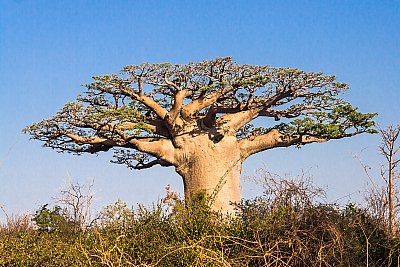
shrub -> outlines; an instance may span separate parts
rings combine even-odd
[[[309,197],[308,184],[292,183],[281,184],[280,191],[266,191],[266,195],[241,202],[236,206],[237,212],[235,216],[230,217],[213,212],[209,207],[210,200],[204,195],[193,196],[187,203],[176,199],[171,207],[170,202],[161,201],[149,208],[139,205],[136,209],[130,208],[123,202],[119,201],[104,208],[95,222],[83,230],[77,231],[68,218],[59,207],[49,208],[46,204],[37,211],[33,219],[37,227],[10,228],[4,225],[0,230],[0,266],[397,266],[400,248],[400,240],[396,237],[389,236],[385,230],[385,224],[354,204],[350,204],[343,208],[333,205],[320,203]]]

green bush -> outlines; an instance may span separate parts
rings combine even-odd
[[[304,201],[286,201],[280,202],[268,195],[245,201],[237,205],[236,216],[228,217],[211,211],[207,204],[209,202],[204,195],[194,196],[188,203],[177,201],[171,209],[161,202],[148,209],[141,205],[137,209],[128,208],[126,204],[120,201],[106,207],[91,226],[77,231],[69,224],[69,220],[58,207],[50,208],[44,205],[33,217],[36,227],[9,230],[5,225],[0,230],[0,266],[240,266],[398,266],[400,239],[388,235],[384,223],[375,219],[366,211],[352,204],[341,209],[337,206]]]

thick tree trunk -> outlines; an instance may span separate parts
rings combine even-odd
[[[232,202],[241,202],[240,176],[242,165],[241,155],[236,137],[230,136],[226,136],[221,140],[215,141],[208,135],[203,135],[183,137],[177,140],[178,144],[180,148],[177,154],[177,160],[178,164],[176,168],[177,172],[182,176],[184,184],[185,198],[188,199],[195,194],[204,192],[213,198],[212,209],[233,214],[234,210],[234,206],[229,204]]]

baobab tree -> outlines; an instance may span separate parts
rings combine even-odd
[[[335,76],[289,68],[276,68],[268,66],[240,65],[228,57],[186,64],[146,64],[126,66],[119,75],[114,74],[94,77],[92,83],[85,85],[87,89],[75,102],[68,103],[53,117],[33,124],[23,130],[34,138],[44,142],[44,146],[72,154],[95,153],[114,150],[113,163],[125,164],[130,168],[138,170],[146,169],[156,165],[173,166],[183,180],[186,199],[200,192],[215,193],[213,209],[231,212],[233,208],[229,203],[241,201],[240,174],[244,160],[256,153],[279,147],[299,146],[374,132],[373,114],[360,112],[339,96],[349,88],[347,84],[336,81]]]

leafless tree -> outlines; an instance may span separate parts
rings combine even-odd
[[[380,135],[381,141],[380,145],[378,147],[379,154],[383,156],[385,160],[384,164],[381,165],[379,175],[383,184],[378,181],[371,173],[372,168],[366,164],[357,156],[356,156],[364,170],[365,173],[369,179],[369,186],[366,192],[365,198],[369,211],[377,218],[386,222],[389,233],[393,235],[397,232],[397,221],[400,210],[399,189],[397,185],[397,181],[400,176],[399,169],[398,169],[400,162],[400,141],[399,137],[400,133],[400,125],[396,126],[390,125],[385,128],[379,128],[378,131]]]
[[[325,190],[322,188],[317,186],[313,183],[312,178],[309,174],[303,171],[299,175],[295,176],[287,174],[283,176],[273,173],[263,168],[257,170],[254,177],[255,181],[263,186],[265,196],[272,207],[278,206],[291,207],[298,209],[303,209],[313,205],[315,200],[325,198]]]
[[[90,224],[91,220],[92,212],[92,203],[94,196],[93,185],[94,187],[94,181],[92,180],[84,184],[81,184],[77,182],[68,181],[65,187],[61,189],[60,194],[56,199],[56,200],[64,210],[66,216],[73,222],[76,229],[83,229]]]
[[[390,233],[394,235],[396,232],[396,215],[399,203],[396,192],[397,192],[396,181],[400,176],[398,168],[400,161],[399,153],[400,149],[399,137],[400,133],[400,125],[396,126],[391,125],[383,129],[378,129],[381,137],[381,144],[379,147],[380,154],[385,157],[386,163],[386,167],[381,168],[381,175],[385,181],[387,185],[388,218],[389,225],[389,229]]]

